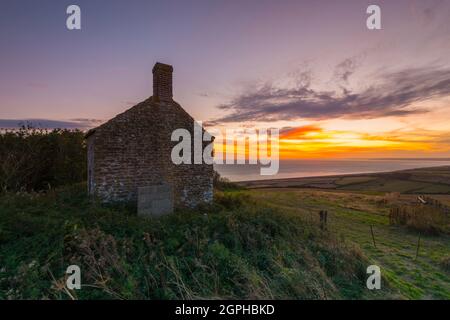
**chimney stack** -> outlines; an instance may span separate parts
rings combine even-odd
[[[153,73],[153,98],[157,101],[172,101],[173,94],[172,91],[172,80],[173,66],[157,62],[154,66],[152,71]]]

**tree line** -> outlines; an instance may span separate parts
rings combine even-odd
[[[84,140],[84,134],[81,130],[57,129],[50,130],[35,128],[30,125],[24,125],[18,129],[10,130],[1,130],[0,135],[0,192],[35,191],[47,190],[57,186],[85,181],[87,173],[86,156],[86,146]]]

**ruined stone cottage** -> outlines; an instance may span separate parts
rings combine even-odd
[[[96,128],[89,131],[86,135],[88,155],[88,193],[96,196],[105,202],[128,201],[136,202],[138,197],[138,191],[145,187],[152,187],[161,185],[168,186],[172,195],[175,207],[187,206],[191,207],[203,202],[211,202],[213,195],[213,166],[204,162],[200,164],[174,164],[171,159],[172,148],[179,142],[171,141],[171,135],[174,130],[182,128],[188,130],[193,138],[195,121],[172,97],[172,79],[173,67],[162,63],[156,63],[153,69],[153,96],[129,109]],[[203,148],[208,144],[204,143]],[[202,129],[203,133],[208,134]]]

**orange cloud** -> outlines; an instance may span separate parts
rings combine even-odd
[[[447,132],[425,130],[416,128],[408,128],[404,130],[387,131],[374,134],[345,130],[328,130],[316,124],[311,124],[280,131],[279,150],[281,159],[308,158],[342,158],[365,157],[369,158],[402,156],[413,157],[421,157],[445,155],[450,153],[450,143]],[[228,148],[223,140],[218,139],[214,142],[216,150],[229,154],[239,155],[248,158],[249,152],[248,140],[244,145],[237,145],[235,140]]]
[[[426,154],[442,152],[448,152],[449,148],[448,144],[442,142],[443,133],[423,130],[414,130],[387,132],[380,134],[372,134],[350,131],[346,131],[326,130],[316,125],[308,125],[296,128],[285,132],[280,135],[280,158],[315,158],[338,157],[356,157],[360,156],[379,157],[396,154]]]
[[[291,129],[285,132],[280,134],[280,139],[287,140],[298,140],[307,138],[311,133],[322,133],[323,129],[320,127],[316,125],[307,125],[303,126]]]

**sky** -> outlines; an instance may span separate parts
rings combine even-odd
[[[213,128],[280,128],[280,154],[284,158],[424,157],[450,157],[450,0],[343,1],[231,0],[154,1],[124,0],[0,0],[0,128],[15,127],[19,122],[30,121],[41,126],[89,129],[111,118],[152,95],[152,67],[157,61],[174,65],[174,98],[197,120]],[[66,7],[76,3],[81,9],[81,30],[67,30],[66,25]],[[381,7],[382,30],[369,30],[366,26],[367,8],[372,3]]]

